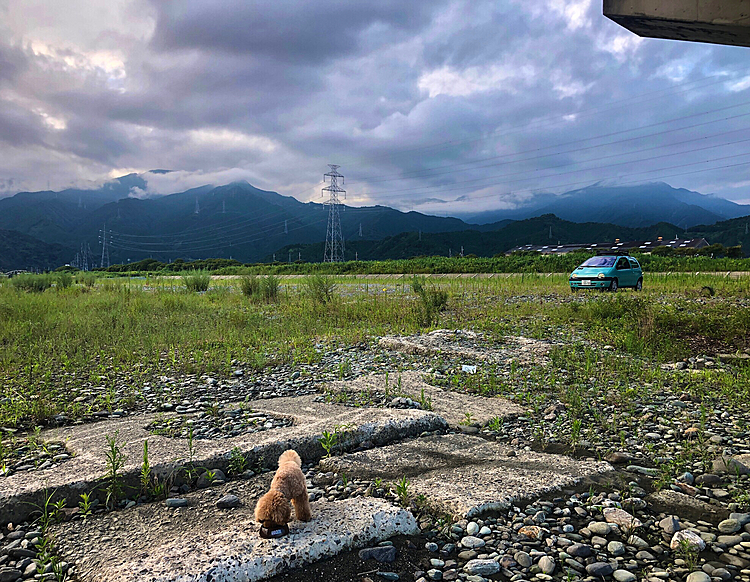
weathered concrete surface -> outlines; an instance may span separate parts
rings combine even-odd
[[[276,540],[264,540],[258,536],[258,526],[253,519],[253,509],[258,497],[267,489],[271,473],[249,481],[233,483],[217,490],[198,491],[187,495],[188,507],[180,509],[168,509],[161,503],[148,504],[86,520],[55,525],[51,533],[59,543],[58,550],[62,558],[75,566],[80,582],[248,582],[258,580],[335,555],[344,550],[356,548],[397,535],[415,533],[418,529],[414,515],[376,498],[359,498],[333,502],[321,501],[312,503],[313,521],[305,523],[297,521],[290,522],[290,535]],[[215,501],[230,490],[244,502],[240,507],[230,510],[217,510]]]
[[[692,41],[750,47],[750,0],[738,0],[732,1],[718,0],[603,0],[603,14],[625,28],[641,36],[668,39]]]
[[[393,482],[405,476],[410,481],[409,492],[413,495],[425,495],[428,505],[435,510],[459,517],[472,517],[488,511],[505,510],[515,500],[532,498],[563,487],[574,485],[583,479],[613,470],[609,463],[577,460],[563,456],[516,450],[504,445],[475,436],[452,434],[427,437],[385,447],[322,460],[320,465],[327,471],[344,472],[351,478],[378,478]]]
[[[484,425],[494,417],[504,418],[521,414],[525,411],[519,406],[505,399],[497,397],[490,398],[457,392],[429,385],[423,381],[420,372],[408,371],[397,375],[389,375],[389,393],[395,396],[406,396],[418,402],[423,396],[431,402],[433,412],[445,419],[450,425],[455,426],[466,420],[467,414],[471,414],[472,422]],[[386,383],[385,375],[374,374],[360,377],[352,381],[335,381],[328,384],[327,389],[335,392],[342,391],[352,394],[357,394],[369,391],[374,394],[384,394]],[[399,386],[399,376],[401,381]]]
[[[469,330],[454,330],[438,329],[426,334],[411,336],[384,336],[379,341],[380,347],[409,354],[426,355],[444,355],[478,361],[493,361],[515,359],[520,363],[540,363],[556,344],[547,341],[519,336],[508,336],[504,338],[504,343],[499,345],[490,345],[483,335]]]
[[[297,450],[305,462],[315,461],[325,454],[318,440],[324,430],[331,431],[346,424],[346,432],[342,434],[342,444],[347,451],[366,441],[378,446],[421,433],[446,427],[445,421],[434,413],[418,410],[363,408],[354,409],[338,405],[314,402],[314,396],[282,398],[253,402],[254,410],[271,414],[291,416],[295,421],[293,426],[218,440],[195,440],[194,465],[227,470],[230,451],[236,446],[248,456],[250,464],[261,462],[273,467],[279,455],[289,447]],[[53,470],[16,473],[2,479],[0,490],[0,522],[17,522],[26,517],[41,502],[45,490],[56,491],[54,499],[66,497],[69,506],[77,503],[80,493],[93,491],[106,474],[105,453],[105,435],[117,435],[127,459],[122,476],[127,481],[136,485],[142,457],[143,441],[148,439],[150,463],[155,475],[167,475],[189,458],[187,441],[151,434],[144,428],[154,420],[155,414],[50,430],[40,434],[43,439],[65,442],[68,450],[74,457]]]

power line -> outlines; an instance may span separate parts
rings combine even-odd
[[[393,150],[379,155],[367,156],[345,159],[347,164],[362,164],[369,161],[395,155],[432,149],[444,149],[461,145],[495,138],[500,134],[505,135],[529,128],[540,121],[549,120],[566,121],[572,114],[578,117],[599,112],[602,113],[620,108],[611,106],[623,103],[630,105],[640,104],[688,91],[695,90],[692,88],[675,91],[674,87],[681,87],[720,77],[721,79],[708,83],[705,87],[720,83],[727,82],[726,74],[722,72],[696,80],[684,82],[665,89],[653,91],[611,102],[604,106],[581,111],[576,111],[539,118],[526,123],[506,128],[499,128],[484,136],[476,138],[469,138],[461,140],[453,140],[397,150]],[[750,71],[750,68],[746,67],[729,72],[735,74]],[[665,93],[663,96],[640,100],[642,98],[659,93]]]
[[[570,141],[523,151],[497,155],[472,161],[456,163],[423,170],[416,170],[407,173],[418,173],[429,172],[455,166],[486,161],[554,149],[559,147],[596,140],[668,124],[673,122],[702,116],[744,106],[750,104],[750,100],[743,103],[662,121],[633,128]],[[736,115],[669,130],[641,136],[637,136],[623,140],[589,146],[584,149],[592,149],[666,134],[729,120],[735,119],[749,115],[750,112]],[[384,179],[361,178],[349,183],[353,184],[365,182],[370,183],[420,177],[424,176],[406,176],[402,173],[399,177]]]

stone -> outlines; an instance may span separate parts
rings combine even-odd
[[[397,582],[400,578],[398,574],[393,572],[383,572],[379,571],[375,574],[382,579],[388,582]]]
[[[614,570],[613,566],[607,562],[596,562],[586,566],[586,571],[590,576],[601,577],[603,578],[612,574]]]
[[[519,529],[518,533],[527,537],[531,539],[536,540],[540,539],[544,531],[540,526],[524,526]]]
[[[729,571],[724,568],[717,568],[712,571],[711,575],[712,579],[717,577],[722,579],[723,581],[727,581],[731,579],[733,575]]]
[[[750,560],[733,555],[726,552],[720,555],[719,560],[725,563],[736,567],[742,569],[746,568],[750,568]]]
[[[231,494],[227,494],[219,499],[216,504],[218,509],[229,509],[237,507],[240,505],[240,499],[235,495]]]
[[[608,523],[595,521],[588,524],[588,528],[593,534],[601,536],[606,536],[610,534],[612,528]]]
[[[480,538],[473,536],[466,536],[461,539],[460,544],[464,547],[470,549],[475,549],[483,547],[486,545],[486,542]]]
[[[474,559],[465,564],[463,569],[468,575],[489,576],[498,573],[500,570],[500,565],[499,563],[489,559]]]
[[[718,475],[713,474],[709,473],[704,474],[700,475],[695,479],[695,484],[701,486],[712,486],[720,484],[722,480]]]
[[[565,551],[571,556],[584,558],[592,556],[594,553],[593,549],[589,545],[577,543],[569,546]]]
[[[680,522],[678,518],[674,516],[669,516],[659,521],[659,527],[666,533],[671,535],[680,530],[681,528]]]
[[[470,522],[469,522],[466,528],[466,532],[467,534],[472,536],[476,535],[479,531],[479,526],[476,522],[472,521]]]
[[[165,505],[170,508],[174,508],[187,507],[188,503],[187,499],[181,498],[170,498],[165,501]]]
[[[704,572],[700,571],[695,571],[697,572],[693,572],[687,576],[686,582],[711,582],[710,576]]]
[[[617,582],[636,582],[637,576],[633,573],[627,570],[622,569],[618,569],[613,572],[613,576]]]
[[[14,568],[6,567],[0,567],[0,582],[14,582],[23,576],[22,572]]]
[[[550,557],[545,555],[540,558],[538,564],[541,570],[545,574],[550,575],[554,573],[556,565],[554,560]]]
[[[728,473],[733,476],[738,474],[741,475],[750,475],[750,454],[742,454],[729,457],[725,455],[714,460],[713,465],[713,470],[715,474]]]
[[[609,554],[616,557],[624,555],[626,551],[625,545],[619,541],[615,540],[611,541],[607,544],[607,550]]]
[[[750,524],[750,513],[731,513],[729,517],[731,519],[735,519],[743,526]]]
[[[674,533],[670,543],[670,548],[673,550],[679,550],[683,545],[687,545],[690,548],[699,551],[703,551],[707,545],[700,535],[690,530],[681,530]]]
[[[608,523],[613,523],[625,530],[636,528],[642,526],[642,522],[638,519],[627,512],[619,508],[605,508],[603,512],[605,519]]]
[[[395,546],[386,546],[382,547],[376,547],[366,548],[359,551],[359,558],[363,560],[373,559],[380,563],[391,563],[396,560],[397,550]]]
[[[523,551],[515,552],[514,558],[517,563],[523,568],[527,568],[531,566],[533,562],[529,554]]]
[[[439,581],[443,579],[443,574],[441,570],[435,569],[429,569],[426,574],[429,580]]]
[[[729,518],[729,519],[724,520],[718,524],[718,529],[721,533],[728,534],[734,533],[740,530],[742,526],[741,526],[740,522],[736,519]]]

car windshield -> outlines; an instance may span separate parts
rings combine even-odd
[[[615,263],[615,257],[605,256],[595,256],[597,257],[592,257],[581,264],[581,267],[612,267]]]

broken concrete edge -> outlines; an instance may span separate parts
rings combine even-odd
[[[103,503],[106,497],[107,477],[102,476],[92,479],[84,479],[49,488],[46,482],[41,482],[38,488],[15,495],[0,496],[0,523],[19,523],[42,513],[50,504],[64,499],[71,508],[77,507],[81,493],[86,492]],[[368,422],[340,433],[344,438],[335,449],[338,454],[352,451],[368,440],[374,447],[391,444],[407,438],[415,437],[423,433],[448,429],[448,423],[441,417],[431,412],[418,418],[400,419],[388,419],[384,421]],[[247,466],[268,469],[275,468],[279,456],[287,449],[295,449],[307,463],[316,463],[327,454],[321,443],[322,432],[306,436],[280,440],[251,447],[241,451],[246,458]],[[167,481],[167,486],[180,485],[186,482],[184,471],[186,467],[215,470],[219,469],[228,475],[231,451],[204,457],[195,457],[191,462],[184,458],[178,458],[170,462],[158,463],[151,466],[152,474]],[[137,497],[140,490],[140,466],[134,466],[118,475],[124,491],[123,498],[133,494]]]
[[[420,531],[416,519],[411,512],[382,500],[371,498],[358,498],[331,502],[323,500],[312,503],[313,520],[305,523],[293,522],[289,536],[267,541],[260,538],[255,527],[247,527],[246,513],[230,514],[222,527],[187,529],[184,533],[178,532],[176,538],[157,538],[146,547],[136,538],[129,545],[126,540],[106,540],[86,552],[99,553],[99,559],[89,563],[79,560],[82,528],[96,531],[97,525],[82,522],[54,525],[51,530],[52,535],[76,546],[77,554],[69,555],[63,552],[62,557],[76,563],[78,580],[85,582],[231,582],[239,580],[252,582],[297,569],[347,550],[360,548],[400,535],[413,535]],[[133,520],[135,514],[131,512],[122,518]]]

